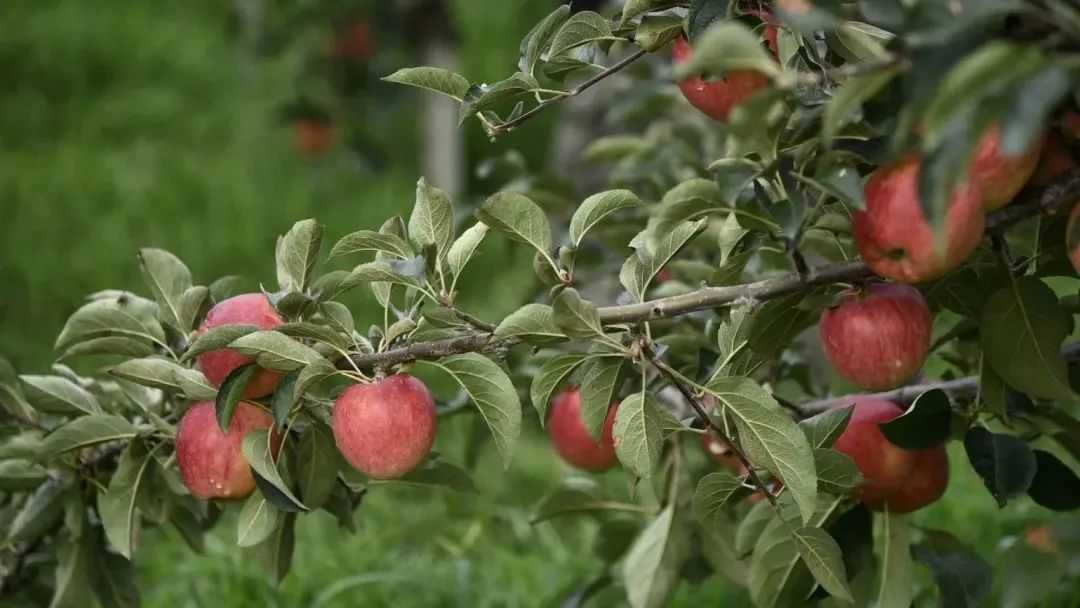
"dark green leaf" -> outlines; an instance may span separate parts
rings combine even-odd
[[[557,31],[569,18],[571,9],[569,5],[562,5],[544,18],[524,37],[520,44],[518,68],[520,72],[530,74],[534,73],[536,63],[544,54]]]
[[[36,538],[47,532],[54,526],[61,521],[64,511],[67,487],[55,480],[50,480],[37,488],[34,492],[30,494],[12,520],[7,532],[7,539],[12,542],[17,542]]]
[[[275,460],[276,455],[272,453],[269,431],[265,429],[258,429],[249,432],[244,438],[241,447],[243,455],[257,475],[288,499],[296,509],[304,511],[309,510],[300,500],[296,498],[278,470]]]
[[[297,449],[297,478],[301,495],[305,505],[312,509],[320,508],[329,500],[337,479],[339,457],[332,431],[324,425],[313,422],[307,431],[302,436]]]
[[[239,514],[237,522],[237,545],[243,547],[251,547],[263,542],[275,532],[284,514],[272,506],[261,492],[254,492],[246,500]]]
[[[303,370],[294,370],[284,375],[274,391],[271,401],[271,410],[277,429],[283,428],[292,409],[302,395],[296,392],[297,381]]]
[[[813,451],[816,471],[818,476],[818,486],[821,491],[837,495],[847,495],[860,486],[863,480],[856,465],[847,455],[831,449],[823,448],[815,448]]]
[[[969,429],[964,441],[965,448],[972,466],[999,505],[1003,507],[1007,501],[1027,491],[1036,473],[1036,460],[1031,448],[1016,436],[991,432],[979,427]]]
[[[881,431],[891,443],[907,450],[925,450],[938,446],[949,439],[952,416],[950,399],[944,391],[937,389],[921,393],[904,414],[888,422],[879,424]]]
[[[776,76],[782,72],[774,59],[769,56],[762,46],[758,36],[736,20],[710,26],[694,43],[694,50],[689,59],[677,65],[675,71],[675,78],[685,78],[704,73],[712,74],[725,72],[731,70],[750,70],[757,71],[769,76]]]
[[[98,414],[79,417],[50,433],[43,441],[40,452],[42,458],[51,458],[66,452],[102,443],[131,439],[137,435],[137,429],[126,420],[117,416],[104,414]]]
[[[127,559],[131,559],[136,547],[139,518],[136,512],[136,501],[149,466],[152,461],[151,455],[141,441],[132,441],[122,454],[107,490],[98,493],[98,511],[106,537],[113,548]]]
[[[1037,468],[1035,475],[1026,491],[1036,503],[1051,510],[1060,511],[1074,510],[1080,507],[1080,479],[1073,470],[1051,453],[1040,450],[1034,450],[1034,455]]]
[[[467,472],[460,468],[444,461],[434,460],[426,463],[422,466],[407,473],[396,481],[403,483],[426,486],[436,486],[447,487],[458,492],[478,492],[475,484]]]
[[[729,471],[717,471],[704,476],[700,479],[693,496],[693,510],[696,518],[707,528],[712,528],[717,517],[726,517],[723,512],[728,505],[733,504],[745,498],[751,494],[751,490],[744,485],[741,480]]]
[[[940,591],[942,606],[974,608],[982,605],[991,590],[991,571],[988,565],[977,556],[962,550],[952,550],[938,551],[924,543],[911,548],[915,558],[928,566]]]
[[[243,400],[243,396],[250,381],[259,370],[258,366],[252,362],[235,368],[222,383],[215,400],[215,412],[218,423],[223,433],[228,433],[230,424],[238,404]]]
[[[614,38],[611,28],[611,24],[607,19],[592,11],[581,11],[570,17],[559,29],[552,39],[549,51],[550,56],[554,57],[574,48],[585,44]]]
[[[605,422],[613,402],[621,370],[625,361],[621,356],[592,356],[581,366],[580,405],[582,421],[593,440],[600,443]]]
[[[564,354],[556,357],[544,363],[533,377],[530,392],[531,401],[538,414],[542,426],[546,424],[546,415],[547,407],[554,393],[572,372],[587,359],[587,355],[577,354]]]
[[[214,327],[201,334],[189,347],[183,355],[183,360],[190,360],[202,353],[224,349],[232,342],[241,337],[260,330],[258,326],[245,324],[226,324]]]
[[[616,414],[613,432],[615,451],[620,463],[632,474],[643,479],[650,478],[659,461],[663,438],[660,419],[655,402],[649,393],[641,392],[632,395],[623,400]]]
[[[854,404],[846,406],[834,408],[803,420],[798,423],[813,448],[827,448],[831,446],[847,427],[854,409]]]
[[[794,536],[799,553],[816,580],[832,595],[848,602],[853,601],[848,583],[841,550],[836,541],[825,531],[819,528],[803,527],[794,531]]]

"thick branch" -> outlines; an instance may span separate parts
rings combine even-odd
[[[740,301],[762,301],[774,299],[812,288],[839,282],[849,282],[873,276],[861,259],[824,265],[809,269],[804,273],[793,273],[740,285],[703,288],[689,293],[630,305],[602,307],[598,310],[603,325],[612,325],[679,316],[697,311],[722,307]],[[1043,213],[1052,212],[1080,198],[1080,167],[1073,170],[1060,181],[1042,190],[1026,192],[1014,203],[988,216],[987,231],[996,234],[1021,221]],[[473,334],[436,341],[418,343],[380,353],[353,355],[353,362],[361,368],[386,367],[415,360],[483,350],[494,344],[492,333],[479,332]],[[497,342],[502,346],[511,346],[519,342],[515,338]],[[347,362],[342,361],[338,367],[347,367]]]
[[[920,395],[929,390],[938,389],[954,395],[976,395],[980,387],[980,376],[970,376],[948,381],[932,382],[905,386],[892,390],[878,393],[847,395],[803,403],[798,405],[798,409],[802,414],[807,416],[822,412],[834,407],[852,403],[856,397],[873,397],[887,400],[904,405],[910,404]],[[1067,344],[1061,352],[1069,364],[1080,362],[1080,342]]]
[[[645,55],[647,50],[640,48],[633,53],[609,67],[603,70],[576,87],[562,94],[546,100],[514,119],[501,124],[493,125],[488,128],[488,134],[495,136],[512,131],[548,107],[568,98],[576,96],[601,81],[625,68]]]

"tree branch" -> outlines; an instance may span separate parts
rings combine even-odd
[[[489,136],[497,136],[512,131],[548,107],[568,98],[576,96],[601,81],[625,68],[648,53],[644,48],[640,48],[634,52],[618,62],[600,72],[564,94],[547,99],[528,111],[514,119],[497,125],[491,125],[488,129]]]
[[[840,282],[849,282],[874,276],[862,260],[853,260],[810,268],[804,273],[791,273],[746,284],[720,287],[707,287],[685,294],[622,306],[599,307],[600,322],[608,326],[654,319],[674,317],[702,310],[718,308],[740,301],[766,301],[813,288]],[[448,339],[417,343],[379,353],[352,355],[352,361],[362,369],[390,366],[416,360],[484,350],[490,346],[510,347],[521,341],[511,338],[495,341],[491,332],[478,332]],[[1041,190],[1026,191],[1013,203],[987,217],[987,232],[996,234],[1021,221],[1043,213],[1051,213],[1080,198],[1080,168],[1075,168],[1058,182]],[[348,362],[340,361],[338,367],[347,368]]]
[[[887,400],[902,405],[910,404],[920,395],[927,391],[937,389],[956,395],[976,395],[980,387],[980,376],[969,376],[953,380],[925,383],[904,386],[893,390],[875,393],[847,395],[806,402],[798,405],[799,411],[805,416],[816,414],[846,403],[851,403],[857,397],[871,397]],[[1080,342],[1074,342],[1063,347],[1062,353],[1069,364],[1080,362]]]

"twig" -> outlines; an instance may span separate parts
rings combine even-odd
[[[548,107],[568,98],[576,96],[606,78],[620,71],[645,55],[647,50],[640,48],[633,53],[618,62],[598,73],[576,87],[560,95],[546,100],[514,119],[500,124],[487,126],[489,135],[495,136],[510,132]]]
[[[872,73],[903,65],[906,60],[903,56],[895,53],[889,53],[880,57],[863,62],[853,62],[819,72],[786,72],[779,77],[776,85],[780,88],[793,88],[794,86],[813,85],[826,81],[837,82],[858,76]]]
[[[842,404],[851,403],[857,397],[869,397],[882,399],[903,405],[909,404],[922,394],[930,390],[938,389],[954,395],[974,395],[978,392],[980,385],[980,377],[976,375],[947,381],[931,382],[906,386],[889,391],[867,394],[846,395],[802,403],[798,406],[800,411],[805,415],[811,415],[825,411]],[[1067,363],[1075,363],[1080,362],[1080,341],[1066,345],[1061,351]]]
[[[746,284],[720,287],[707,287],[688,293],[635,304],[599,308],[600,322],[606,326],[679,316],[698,311],[719,308],[742,300],[764,301],[774,299],[813,288],[837,283],[850,282],[874,276],[862,260],[852,260],[810,268],[803,274],[791,273]],[[1022,193],[1020,199],[987,217],[987,232],[996,234],[1021,221],[1043,213],[1057,211],[1059,207],[1080,198],[1080,167],[1073,170],[1060,181],[1042,190]],[[493,344],[492,333],[484,331],[447,339],[417,343],[379,353],[352,355],[352,361],[361,368],[387,367],[419,359],[482,351]],[[514,337],[498,341],[500,347],[509,347],[521,342]],[[348,363],[342,360],[337,366],[344,368]]]

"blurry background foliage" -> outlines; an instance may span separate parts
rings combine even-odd
[[[326,242],[411,209],[416,178],[420,175],[419,93],[377,80],[397,67],[421,64],[409,11],[424,10],[425,1],[268,1],[264,35],[254,44],[246,43],[244,20],[226,0],[2,0],[0,15],[0,352],[22,370],[45,369],[54,356],[50,340],[87,294],[106,288],[142,289],[135,253],[140,246],[162,247],[178,254],[203,284],[228,273],[241,273],[245,291],[273,281],[273,241],[299,218],[315,217],[327,226]],[[358,606],[507,606],[555,605],[602,568],[602,558],[632,538],[636,519],[609,519],[602,537],[596,521],[580,517],[531,525],[537,501],[568,476],[530,416],[512,470],[503,472],[492,449],[482,450],[475,473],[479,494],[395,487],[366,497],[354,534],[345,535],[326,512],[299,519],[293,573],[277,588],[260,564],[234,545],[233,526],[221,524],[207,540],[204,555],[194,554],[170,527],[148,531],[138,561],[145,606]],[[1047,514],[1024,497],[998,513],[961,454],[954,455],[952,484],[946,498],[915,516],[976,544],[973,549],[1005,569],[1022,565],[1053,574],[1079,565],[1015,541]],[[517,0],[451,0],[443,4],[464,74],[474,81],[496,80],[508,74],[522,36],[553,7],[549,2]],[[457,204],[468,207],[494,191],[522,165],[535,169],[547,163],[556,111],[532,121],[514,136],[492,143],[472,124],[462,131],[469,171]],[[488,239],[463,288],[465,310],[480,300],[493,318],[501,318],[535,289],[531,272],[512,272],[531,263],[531,254],[500,239]],[[681,585],[672,606],[743,605],[746,597],[714,575],[694,585]],[[366,15],[374,41],[370,57],[334,62],[333,39],[358,15]],[[329,150],[304,157],[294,146],[294,122],[311,118],[332,124],[336,132]],[[446,419],[436,447],[456,461],[468,461],[465,438],[476,431],[473,416]],[[607,495],[626,492],[622,471],[580,481]],[[377,316],[373,299],[357,290],[352,305],[361,330]],[[643,108],[630,94],[621,121],[632,126]],[[1076,605],[1077,595],[1064,588],[1044,606]],[[1077,538],[1080,531],[1061,520],[1055,538]],[[566,186],[555,181],[541,186],[567,195]],[[597,606],[618,602],[617,596],[594,598]]]

